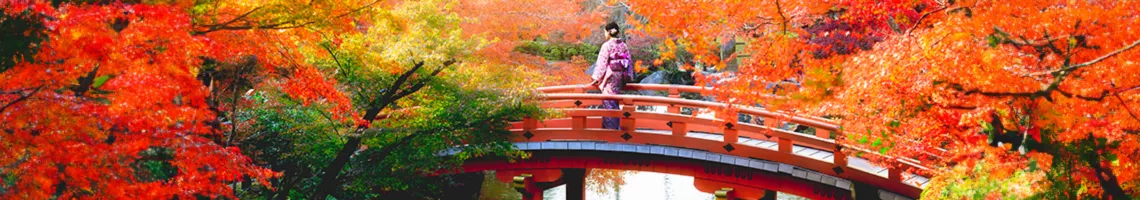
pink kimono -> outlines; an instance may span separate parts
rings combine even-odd
[[[596,62],[592,78],[599,82],[598,86],[602,94],[620,95],[624,85],[624,78],[633,79],[634,77],[632,66],[630,63],[630,55],[626,43],[619,39],[612,38],[604,43],[601,48]],[[607,129],[620,129],[620,118],[614,117],[603,117],[602,126]],[[602,100],[602,109],[619,109],[620,107],[617,100]]]

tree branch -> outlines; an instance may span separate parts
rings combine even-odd
[[[787,32],[788,19],[787,17],[783,11],[779,0],[773,0],[775,3],[777,11],[781,18],[782,34],[786,34]]]
[[[421,80],[415,84],[410,88],[408,90],[404,90],[395,96],[395,99],[399,99],[411,94],[419,90],[426,85],[429,80]],[[431,72],[431,74],[428,79],[434,78],[445,69],[450,66],[457,62],[454,60],[449,60],[440,67]]]
[[[905,34],[910,34],[913,30],[917,28],[917,27],[925,18],[934,13],[940,12],[948,9],[950,7],[943,5],[942,7],[922,14],[914,23],[909,29],[907,29]],[[959,8],[963,8],[960,5],[959,7],[955,7],[955,9]]]
[[[1028,97],[1032,98],[1039,97],[1044,97],[1051,102],[1051,98],[1048,95],[1055,90],[1068,97],[1092,101],[1103,101],[1104,97],[1112,93],[1135,89],[1135,87],[1129,89],[1105,90],[1100,96],[1096,97],[1077,95],[1058,89],[1060,84],[1072,71],[1097,63],[1140,45],[1140,40],[1137,40],[1132,43],[1095,59],[1075,65],[1071,65],[1054,70],[1045,72],[1041,72],[1029,74],[1031,76],[1050,74],[1054,75],[1054,80],[1041,90],[1030,92],[995,92],[983,91],[977,88],[966,90],[961,89],[963,85],[956,83],[949,83],[953,89],[963,92],[967,95],[978,94],[995,97],[1003,96],[1016,97]]]
[[[1009,42],[1016,45],[1035,46],[1039,46],[1046,45],[1061,39],[1065,39],[1073,36],[1069,35],[1062,35],[1060,36],[1052,37],[1039,40],[1030,41],[1026,40],[1025,41],[1009,40],[1007,41]]]
[[[359,125],[354,134],[349,136],[348,139],[332,162],[324,169],[319,176],[321,180],[316,189],[310,198],[319,200],[326,199],[331,192],[337,189],[337,186],[343,178],[340,173],[353,155],[360,147],[363,137],[363,133],[368,125]],[[419,90],[426,85],[427,80],[421,80],[408,89],[402,91],[403,86],[410,78],[415,73],[426,64],[422,61],[414,64],[412,68],[400,75],[397,79],[378,99],[374,99],[372,104],[367,110],[363,118],[368,122],[375,120],[378,113],[395,101]],[[444,69],[456,62],[455,60],[451,60],[444,63],[444,66],[434,70],[429,78],[436,76]],[[404,140],[410,140],[415,137],[404,136],[397,144]],[[386,146],[383,148],[390,148]]]
[[[1121,104],[1133,119],[1140,121],[1140,117],[1137,117],[1137,116],[1128,105],[1119,95],[1120,94],[1116,94],[1112,95],[1115,96],[1121,103]]]
[[[1030,97],[1042,91],[1030,92],[1005,92],[987,91],[983,91],[978,88],[974,88],[967,90],[962,89],[964,86],[958,83],[947,83],[952,87],[949,87],[953,89],[964,93],[964,95],[980,94],[980,95],[992,97]]]
[[[220,30],[236,30],[259,29],[289,29],[302,27],[321,21],[333,18],[338,18],[359,12],[365,8],[371,7],[383,1],[384,0],[376,0],[366,5],[352,9],[348,12],[333,16],[321,19],[318,19],[302,23],[298,23],[297,21],[289,21],[274,23],[266,25],[256,25],[234,26],[227,26],[230,24],[248,16],[248,15],[263,7],[256,8],[236,18],[224,23],[217,25],[204,25],[209,27],[203,31],[197,31],[191,34],[194,35],[199,35]]]
[[[339,60],[338,56],[336,55],[332,49],[331,44],[326,43],[325,45],[319,45],[328,52],[333,59],[336,64],[337,64],[339,70],[340,69],[344,69],[345,67]]]
[[[40,86],[38,87],[37,87],[31,92],[25,95],[22,95],[18,98],[6,104],[2,107],[0,107],[0,113],[4,112],[6,109],[18,103],[27,99],[31,96],[40,91],[44,86]]]
[[[1029,74],[1029,76],[1036,76],[1049,74],[1058,75],[1063,75],[1075,70],[1083,67],[1092,65],[1117,55],[1123,52],[1131,49],[1140,44],[1140,40],[1137,40],[1127,45],[1095,59],[1079,64],[1066,66],[1061,68],[1049,71],[1033,73]]]
[[[233,23],[237,21],[245,18],[251,14],[263,8],[264,8],[264,6],[260,6],[253,9],[226,22],[220,24],[206,25],[205,26],[215,27],[219,27],[226,26]]]
[[[1069,92],[1063,90],[1057,89],[1058,92],[1067,97],[1081,99],[1089,101],[1102,101],[1110,95],[1117,95],[1123,92],[1138,89],[1140,89],[1140,86],[1135,86],[1131,87],[1123,87],[1112,89],[1105,90],[1101,92],[1099,96],[1095,96],[1075,95]]]
[[[400,89],[403,88],[404,83],[417,71],[426,64],[422,61],[419,62],[415,63],[413,67],[399,76],[387,89],[379,98],[374,100],[379,100],[379,103],[372,105],[382,108],[395,101],[395,99],[391,99],[398,93],[407,92]],[[370,121],[373,119],[365,119]]]
[[[303,27],[318,22],[316,21],[311,21],[303,23],[298,23],[293,21],[284,22],[271,24],[267,25],[255,25],[233,26],[226,26],[212,27],[204,31],[196,32],[191,35],[199,35],[211,32],[222,30],[236,30],[259,29],[273,29],[277,30],[284,29],[290,29]]]
[[[1061,94],[1067,97],[1072,98],[1076,98],[1089,101],[1103,101],[1104,98],[1110,93],[1108,90],[1102,91],[1102,93],[1098,96],[1093,96],[1075,95],[1069,92],[1063,90],[1057,89],[1056,91]]]

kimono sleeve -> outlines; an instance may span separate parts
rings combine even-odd
[[[594,65],[594,70],[591,76],[594,80],[601,80],[607,71],[609,71],[606,65],[608,62],[608,56],[611,50],[611,43],[606,41],[601,47],[596,61]]]

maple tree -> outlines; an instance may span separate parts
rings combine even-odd
[[[384,180],[403,180],[476,155],[521,155],[505,142],[505,122],[523,116],[542,117],[530,101],[530,89],[548,80],[523,61],[536,59],[510,51],[516,43],[555,32],[574,41],[586,26],[548,16],[595,16],[566,1],[486,1],[281,1],[8,1],[0,2],[4,19],[4,36],[20,43],[4,43],[5,62],[0,70],[0,121],[2,153],[0,160],[0,196],[24,198],[97,198],[120,197],[153,198],[234,197],[235,183],[242,183],[242,191],[259,192],[249,187],[256,184],[268,197],[278,193],[271,183],[293,188],[303,178],[313,198],[325,198],[324,192],[351,190],[399,190],[407,184]],[[317,143],[307,149],[321,150],[300,163],[321,163],[308,169],[310,176],[295,178],[296,171],[275,172],[257,165],[276,162],[264,159],[290,152],[263,146],[262,132],[299,134],[283,140]],[[493,21],[494,13],[473,12],[485,5],[515,6],[516,16],[494,25],[471,20]],[[447,159],[434,156],[441,149],[471,141],[469,153]],[[395,178],[370,180],[363,184],[342,184],[363,181],[354,177],[376,175]],[[562,10],[534,9],[534,5],[569,5]],[[534,27],[524,32],[499,32],[504,27]],[[275,118],[282,114],[315,121]],[[290,196],[290,188],[283,188],[279,199]],[[480,99],[486,101],[461,101],[457,99]]]
[[[1129,29],[1136,26],[1135,2],[1099,1],[864,1],[705,1],[662,2],[630,0],[620,4],[649,19],[644,23],[634,22],[649,34],[671,38],[664,49],[691,48],[699,56],[697,63],[714,66],[732,57],[716,57],[709,49],[728,36],[744,36],[749,44],[744,50],[753,56],[731,77],[697,77],[703,83],[716,83],[716,95],[738,104],[757,104],[803,116],[827,116],[843,127],[837,142],[872,151],[860,154],[881,165],[898,166],[891,158],[914,158],[934,169],[935,178],[923,195],[930,198],[1005,197],[1072,198],[1090,196],[1123,200],[1140,193],[1136,161],[1139,154],[1136,82],[1137,35]],[[756,86],[780,81],[795,82],[799,87],[776,89]],[[772,92],[793,97],[774,101],[763,96]]]
[[[524,38],[494,36],[499,29],[482,29],[471,27],[472,22],[463,21],[487,16],[481,12],[464,15],[465,9],[453,10],[452,6],[466,9],[467,4],[450,1],[427,1],[397,5],[393,11],[375,16],[373,26],[358,40],[345,42],[341,47],[354,52],[374,51],[370,53],[341,55],[338,59],[336,51],[326,47],[334,60],[354,58],[367,65],[390,66],[411,65],[409,69],[380,80],[355,82],[352,72],[364,75],[381,72],[392,73],[391,69],[364,68],[359,71],[346,67],[345,63],[335,62],[343,75],[336,78],[351,85],[359,84],[353,94],[354,104],[366,109],[362,122],[370,122],[387,107],[412,107],[412,105],[399,105],[399,99],[410,96],[415,104],[428,104],[433,96],[412,95],[429,84],[439,86],[439,76],[458,60],[462,60],[464,67],[456,68],[456,79],[451,79],[458,87],[483,90],[500,89],[510,89],[509,96],[526,95],[525,89],[536,87],[535,83],[543,83],[543,75],[530,72],[525,68],[514,68],[505,66],[519,65],[518,61],[510,59],[512,46],[507,46],[506,51],[494,51],[503,46],[498,40],[516,43]],[[388,159],[390,155],[407,155],[400,152],[425,145],[418,141],[435,141],[442,140],[435,133],[459,132],[468,136],[454,136],[458,138],[470,137],[471,133],[494,135],[491,130],[505,130],[501,123],[524,115],[538,117],[534,110],[523,107],[513,107],[508,103],[484,97],[487,101],[484,106],[494,105],[503,106],[505,113],[491,115],[475,113],[448,114],[444,117],[462,117],[467,114],[490,118],[461,120],[444,118],[434,121],[423,121],[422,116],[416,123],[406,124],[388,119],[382,127],[418,126],[433,125],[439,128],[424,128],[415,132],[395,132],[374,136],[362,135],[368,126],[361,125],[354,134],[350,134],[337,155],[321,174],[320,183],[311,197],[318,199],[325,198],[325,192],[332,192],[343,178],[339,175],[368,137],[382,137],[387,143],[368,146],[381,146],[361,164],[383,164],[402,165],[399,158]],[[561,23],[549,23],[557,20],[521,15],[513,17],[516,21],[524,23],[514,25],[539,24],[557,25]],[[384,83],[392,80],[391,86],[383,91],[368,87],[377,82]],[[448,140],[448,144],[456,145],[463,140],[477,144],[475,138]],[[493,5],[510,6],[514,3],[493,1]],[[424,106],[408,111],[441,109]],[[408,58],[423,58],[420,62],[406,63]],[[450,125],[442,122],[471,123],[464,126]],[[486,154],[488,150],[472,151],[475,155]],[[372,45],[390,47],[376,51]],[[418,148],[418,152],[428,152],[429,148]],[[435,167],[439,165],[429,164],[419,168]],[[346,174],[346,176],[372,177],[362,175]],[[439,101],[455,103],[457,99],[446,101],[435,99]],[[481,146],[471,145],[472,150],[476,150]],[[453,108],[449,111],[465,111]],[[474,124],[480,120],[488,122]]]
[[[583,66],[572,58],[569,63],[562,62],[550,63],[551,59],[517,50],[521,47],[527,47],[540,41],[556,44],[576,44],[584,46],[576,49],[596,51],[600,44],[583,44],[602,27],[604,13],[588,5],[589,0],[554,1],[547,0],[476,0],[472,1],[459,1],[453,11],[464,19],[460,24],[464,35],[479,37],[489,41],[488,45],[473,53],[482,59],[473,62],[486,65],[496,65],[502,67],[517,67],[524,66],[530,70],[543,74],[546,79],[535,79],[546,85],[575,84],[586,80],[582,72],[589,66]],[[581,52],[579,54],[589,55],[591,53]],[[594,46],[589,48],[584,45]]]
[[[215,120],[206,101],[208,94],[202,82],[196,79],[200,55],[209,54],[204,38],[191,35],[192,24],[189,16],[170,6],[109,4],[76,5],[70,4],[55,5],[41,1],[5,1],[2,5],[6,17],[18,17],[43,28],[26,30],[44,38],[27,54],[20,54],[15,64],[0,73],[3,106],[0,110],[0,127],[5,133],[0,143],[3,147],[0,172],[6,179],[4,196],[11,198],[100,198],[119,197],[134,198],[209,197],[230,196],[231,190],[225,184],[248,176],[262,182],[276,174],[254,165],[235,148],[218,145],[209,138],[219,133],[208,125]]]

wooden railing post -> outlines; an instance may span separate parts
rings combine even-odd
[[[815,136],[824,139],[831,139],[830,134],[831,133],[830,131],[818,128],[815,128]]]
[[[778,138],[778,151],[785,154],[791,154],[792,152],[793,146],[793,142],[791,139],[785,138]]]
[[[634,132],[636,129],[636,118],[631,118],[632,114],[636,113],[636,105],[634,105],[634,101],[631,99],[621,99],[623,105],[621,110],[623,111],[621,120],[621,129],[626,132]]]
[[[778,140],[778,151],[787,155],[792,154],[793,145],[793,141],[787,138],[779,137]],[[772,118],[764,118],[764,125],[774,131],[779,129],[779,122]]]
[[[670,104],[667,109],[668,113],[677,114],[681,113],[680,112],[680,107],[672,104]],[[678,90],[675,88],[671,88],[668,90],[669,94],[668,98],[680,98]]]
[[[586,125],[586,117],[584,116],[572,116],[571,119],[571,126],[572,130],[584,130],[584,129]]]
[[[888,179],[894,181],[902,181],[901,173],[902,171],[900,168],[896,167],[891,167],[889,168],[888,169]]]
[[[672,130],[672,136],[680,138],[682,138],[686,137],[686,136],[689,131],[689,130],[686,123],[684,122],[673,121],[671,122]]]
[[[525,117],[523,120],[523,127],[524,131],[531,131],[535,129],[537,125],[537,120],[533,119],[535,118]]]
[[[847,167],[847,158],[846,154],[842,152],[843,151],[836,149],[838,150],[834,150],[833,155],[833,163],[838,166],[841,167]]]
[[[723,140],[724,142],[729,144],[733,144],[737,143],[739,138],[738,131],[739,130],[734,129],[735,124],[733,123],[726,123],[724,129],[723,128],[724,135],[723,133],[724,138]]]

